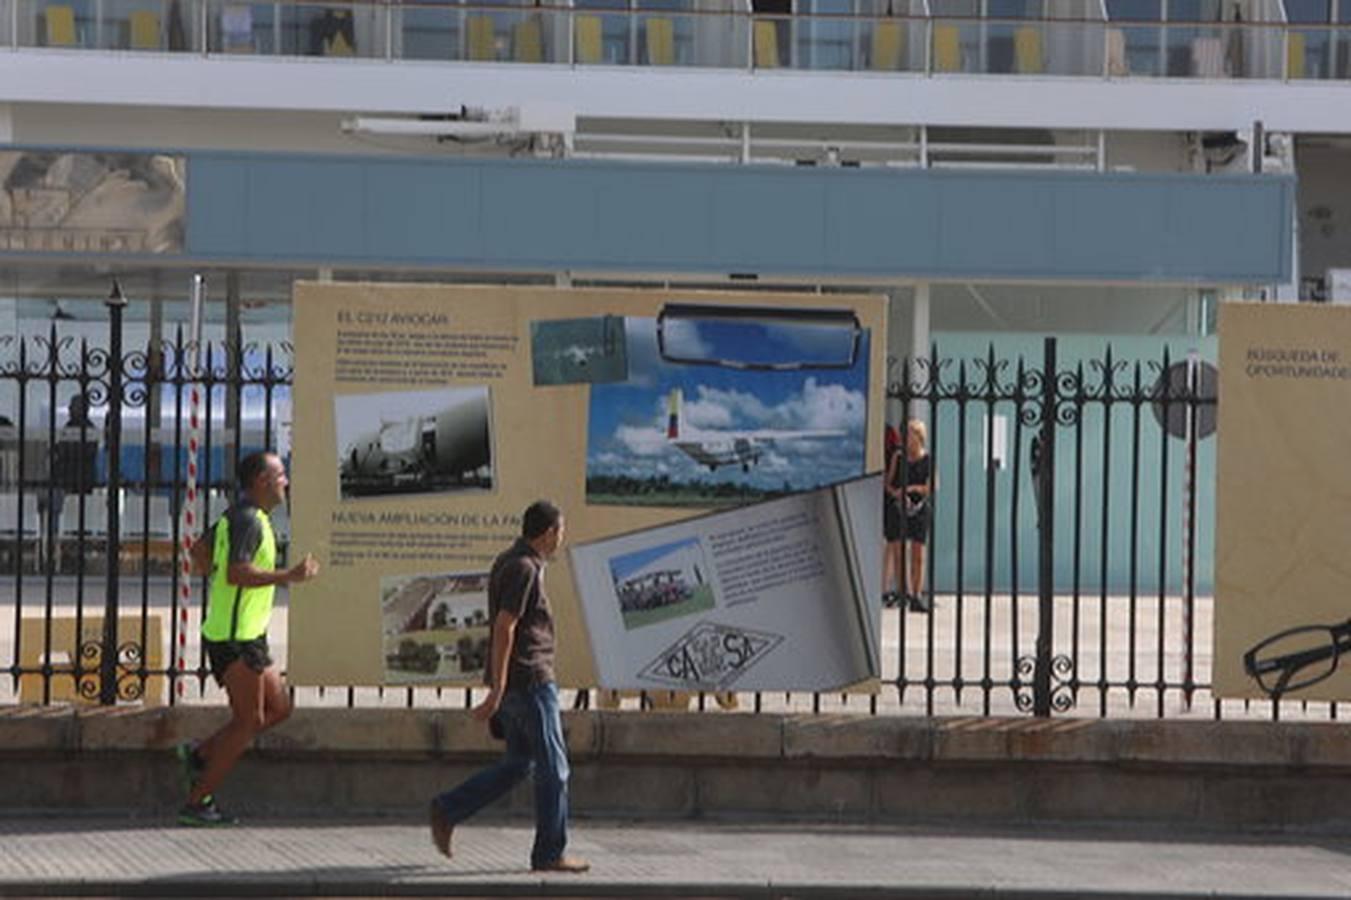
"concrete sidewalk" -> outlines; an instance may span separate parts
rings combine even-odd
[[[520,819],[472,821],[455,832],[453,862],[436,855],[422,821],[378,819],[337,823],[319,820],[254,820],[234,829],[196,830],[153,819],[0,818],[0,896],[296,896],[845,897],[1351,897],[1351,836],[1245,835],[1099,827],[956,828],[944,826],[867,827],[763,823],[574,821],[569,852],[590,859],[594,870],[583,876],[532,875],[526,863],[533,830]]]

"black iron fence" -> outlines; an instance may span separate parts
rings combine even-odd
[[[886,395],[893,424],[918,419],[927,426],[932,516],[922,558],[903,545],[897,575],[902,586],[916,560],[925,565],[923,592],[935,602],[930,613],[892,609],[884,615],[882,692],[871,697],[770,695],[699,697],[697,703],[819,710],[840,707],[929,714],[1231,715],[1209,692],[1214,474],[1215,371],[1201,354],[1165,350],[1155,358],[1124,358],[1112,349],[1067,361],[1058,341],[1047,338],[1031,356],[984,355],[893,361]],[[188,451],[195,416],[200,425],[200,481],[192,500],[197,522],[210,521],[228,502],[234,465],[242,452],[286,444],[293,359],[289,344],[247,344],[240,335],[191,347],[182,332],[123,351],[121,308],[113,304],[102,341],[63,334],[54,324],[46,334],[8,339],[0,378],[0,568],[9,590],[0,590],[0,660],[20,701],[179,702],[213,696],[196,628],[206,585],[183,585],[174,557],[182,537]],[[469,704],[467,691],[375,690],[376,702]],[[323,693],[321,702],[360,703],[362,688]],[[278,529],[284,550],[289,531],[284,520]]]
[[[169,340],[152,340],[123,352],[123,302],[114,296],[102,335],[72,334],[53,323],[47,333],[4,339],[0,378],[0,562],[10,590],[0,592],[6,622],[0,625],[0,648],[8,644],[10,686],[21,702],[96,701],[107,705],[123,701],[175,702],[192,690],[202,695],[208,682],[198,634],[188,632],[188,609],[199,609],[206,583],[183,589],[176,551],[182,542],[184,505],[191,501],[195,522],[209,521],[227,506],[238,456],[278,444],[280,411],[289,405],[291,346],[246,344],[238,332],[231,339],[192,345],[180,329]],[[198,447],[197,482],[189,491],[187,466],[190,445]],[[283,554],[288,533],[284,525],[278,531]]]
[[[1008,696],[1016,709],[1042,716],[1073,710],[1101,716],[1131,710],[1147,695],[1157,716],[1192,708],[1198,693],[1208,693],[1213,550],[1215,369],[1196,351],[1177,358],[1166,346],[1155,359],[1122,359],[1108,346],[1092,359],[1060,360],[1056,338],[1046,338],[1037,356],[998,359],[992,346],[982,359],[943,358],[935,347],[930,359],[896,363],[887,393],[903,421],[918,419],[927,425],[932,459],[932,528],[926,561],[927,591],[938,599],[937,609],[920,620],[910,614],[898,617],[900,663],[895,680],[900,695],[919,690],[930,713],[943,692],[977,694],[979,711],[988,716]],[[926,633],[918,648],[906,632],[917,627]],[[945,665],[935,658],[946,649],[952,658]],[[902,573],[913,557],[901,554]],[[922,653],[918,667],[905,657]]]

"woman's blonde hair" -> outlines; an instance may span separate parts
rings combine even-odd
[[[921,447],[927,448],[927,426],[921,419],[913,418],[907,422],[908,431],[915,433],[918,437]]]

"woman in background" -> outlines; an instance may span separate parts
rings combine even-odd
[[[927,428],[922,420],[912,419],[907,424],[905,446],[904,486],[899,490],[904,513],[903,536],[909,547],[906,600],[910,609],[919,612],[931,612],[933,608],[932,598],[925,591],[925,574],[926,550],[932,518],[932,492],[937,483],[932,470],[932,462],[927,450]],[[901,478],[898,452],[897,481]]]
[[[885,467],[883,513],[883,529],[885,542],[883,554],[882,594],[884,606],[891,607],[899,604],[902,597],[900,578],[902,553],[903,501],[900,478],[900,434],[894,426],[888,424],[885,429]]]

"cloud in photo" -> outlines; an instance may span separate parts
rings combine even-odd
[[[622,476],[643,479],[665,476],[676,482],[735,483],[766,490],[805,490],[863,475],[868,389],[869,333],[861,332],[855,364],[848,368],[744,368],[674,363],[662,359],[657,347],[655,318],[625,317],[629,380],[591,386],[588,419],[587,476]],[[756,440],[753,463],[745,472],[737,462],[720,463],[713,471],[667,440],[669,396],[674,388],[682,391],[681,435],[720,444],[719,455],[732,453],[731,442],[740,432],[791,431],[828,431],[840,433],[811,438]],[[700,335],[681,332],[690,325],[678,320],[665,323],[680,337],[682,354],[698,357]],[[723,343],[701,347],[711,357],[734,348],[717,329],[709,333]],[[808,331],[803,340],[816,337]]]

